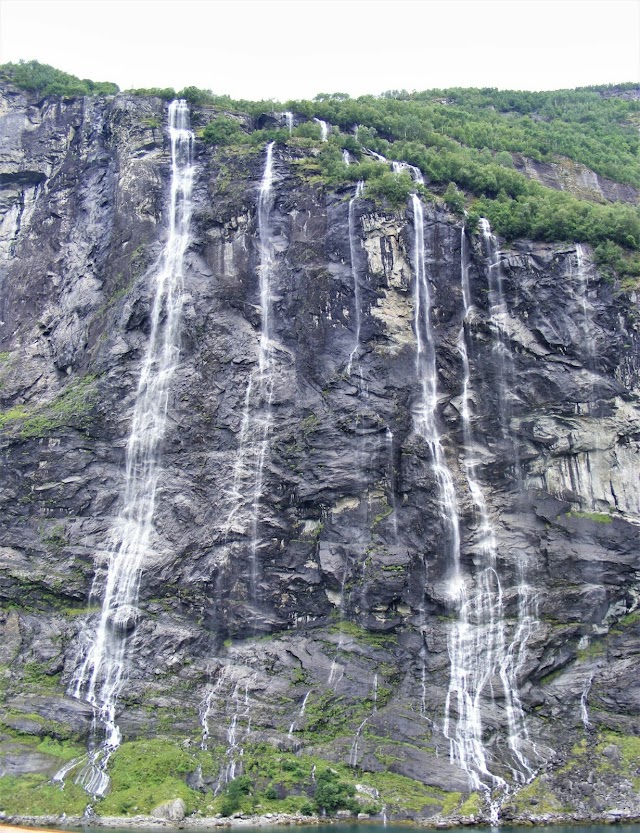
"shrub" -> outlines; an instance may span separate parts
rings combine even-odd
[[[119,90],[118,86],[111,82],[94,82],[88,79],[82,79],[57,69],[49,65],[34,60],[26,62],[7,63],[0,66],[0,76],[18,87],[42,96],[58,95],[69,97],[92,95],[115,95]]]
[[[227,116],[222,115],[207,124],[202,133],[202,139],[208,144],[222,146],[236,143],[242,139],[244,135],[240,126],[237,121]]]
[[[356,813],[360,808],[360,804],[354,799],[355,791],[354,785],[339,779],[338,775],[329,768],[319,773],[317,780],[317,785],[314,798],[318,810],[332,813],[339,809],[349,809]]]

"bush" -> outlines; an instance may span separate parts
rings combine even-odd
[[[354,785],[339,779],[338,775],[328,768],[318,774],[317,785],[314,797],[316,806],[320,810],[332,813],[339,809],[348,809],[354,812],[359,812],[360,804],[354,799],[355,791]]]
[[[82,79],[57,69],[49,65],[34,60],[26,62],[7,63],[0,66],[0,77],[20,88],[44,96],[56,95],[68,97],[102,95],[114,95],[119,91],[119,87],[111,82],[94,82],[88,79]]]
[[[448,207],[454,212],[458,214],[463,214],[464,211],[465,201],[464,195],[453,182],[450,182],[444,194],[444,200]]]
[[[253,789],[253,784],[250,776],[241,776],[231,781],[227,786],[219,806],[219,812],[224,816],[229,816],[240,810],[243,798],[251,793]]]
[[[227,116],[221,115],[206,125],[202,133],[202,139],[208,144],[222,146],[236,143],[242,139],[244,135],[240,126],[237,121]]]

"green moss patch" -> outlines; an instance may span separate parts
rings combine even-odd
[[[567,517],[587,520],[601,524],[608,524],[612,523],[613,519],[611,515],[604,513],[580,511],[572,511],[567,513],[566,512]]]
[[[88,376],[72,383],[60,393],[58,397],[48,404],[29,406],[20,404],[0,413],[0,429],[18,433],[21,438],[38,438],[47,436],[55,430],[67,426],[82,429],[88,426],[91,412],[97,397],[94,376]]]

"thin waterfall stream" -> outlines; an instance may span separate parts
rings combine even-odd
[[[266,148],[265,164],[259,188],[257,212],[259,243],[259,262],[258,269],[261,321],[257,368],[250,375],[246,390],[239,440],[238,454],[234,468],[231,507],[225,525],[227,534],[239,525],[241,531],[245,531],[248,525],[250,537],[250,578],[251,594],[255,598],[257,589],[260,509],[263,487],[263,473],[269,450],[270,433],[272,425],[272,403],[274,379],[273,352],[271,337],[271,285],[275,256],[271,223],[271,217],[275,199],[273,186],[274,178],[274,167],[273,156],[274,142],[270,142]]]
[[[354,195],[349,201],[348,212],[349,247],[350,251],[351,269],[354,288],[354,301],[355,323],[354,346],[349,356],[347,367],[347,376],[351,376],[353,362],[360,346],[361,322],[361,305],[358,269],[358,248],[363,245],[356,233],[355,205],[364,190],[364,181],[358,181]]]
[[[185,253],[189,245],[194,169],[192,158],[194,136],[190,129],[190,115],[186,100],[174,100],[169,107],[168,116],[172,166],[167,239],[154,275],[155,293],[151,314],[149,343],[143,360],[126,451],[125,480],[122,507],[113,530],[100,616],[94,632],[80,635],[84,656],[72,683],[73,695],[90,703],[95,711],[87,761],[75,779],[92,795],[103,796],[110,784],[106,770],[109,759],[121,743],[121,733],[116,720],[116,707],[127,672],[126,648],[129,634],[136,626],[139,586],[143,565],[152,548],[153,521],[160,468],[160,449],[166,427],[169,391],[179,360]]]

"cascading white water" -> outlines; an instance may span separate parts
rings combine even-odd
[[[237,776],[242,774],[242,761],[244,754],[243,743],[251,733],[251,702],[249,696],[249,682],[244,682],[244,694],[242,694],[242,687],[240,681],[237,681],[228,701],[233,704],[233,714],[226,731],[227,747],[225,753],[225,761],[221,767],[215,791],[216,795],[230,781],[234,780]],[[250,682],[255,683],[255,675]],[[243,720],[245,725],[243,730]]]
[[[216,697],[220,695],[220,691],[223,687],[228,675],[228,666],[222,667],[222,669],[216,681],[213,685],[209,685],[199,709],[200,724],[202,728],[201,749],[206,751],[210,734],[209,720],[213,707],[213,702]]]
[[[589,302],[589,276],[582,246],[578,243],[576,247],[576,262],[578,291],[582,312],[582,340],[584,347],[583,364],[589,370],[593,370],[594,361],[596,356],[596,347],[593,335],[593,310]],[[587,404],[590,411],[593,404],[593,384],[591,383],[589,389],[589,400]]]
[[[523,608],[512,642],[508,642],[502,589],[497,562],[497,542],[482,487],[478,478],[471,426],[471,395],[469,351],[467,347],[468,329],[472,307],[469,283],[465,231],[463,227],[461,238],[461,274],[463,318],[457,344],[464,369],[460,410],[463,429],[463,458],[465,474],[477,521],[474,544],[476,571],[474,583],[469,587],[463,581],[457,621],[449,633],[450,679],[445,706],[444,734],[450,740],[451,760],[469,773],[474,789],[482,789],[489,795],[492,788],[507,789],[504,779],[491,773],[483,740],[482,711],[483,701],[493,700],[495,680],[500,679],[503,691],[508,746],[513,754],[512,772],[515,780],[522,782],[531,777],[533,770],[524,753],[523,747],[528,738],[522,705],[518,694],[517,681],[530,631],[531,618]],[[521,607],[527,590],[519,587],[519,600]],[[497,814],[497,804],[493,804],[493,812]]]
[[[329,129],[328,123],[314,116],[314,121],[320,125],[321,131],[321,141],[325,143],[328,139]]]
[[[584,683],[580,701],[581,719],[585,730],[588,730],[592,728],[592,724],[589,717],[588,706],[588,696],[593,682],[594,672],[592,671],[586,679]]]
[[[255,595],[258,577],[258,562],[260,506],[263,488],[263,472],[269,449],[270,434],[272,423],[272,405],[274,374],[271,335],[271,285],[275,256],[271,224],[271,216],[274,204],[274,169],[273,156],[274,142],[267,144],[265,163],[259,190],[258,205],[259,263],[258,270],[261,310],[261,331],[259,343],[257,368],[251,373],[246,389],[231,498],[231,508],[225,524],[227,534],[234,526],[234,522],[244,509],[248,509],[248,517],[237,519],[241,522],[248,520],[251,538],[251,592]]]
[[[414,324],[416,340],[416,372],[421,384],[421,396],[413,415],[416,433],[423,438],[429,449],[438,492],[440,515],[444,524],[444,536],[443,545],[449,570],[449,581],[447,591],[450,602],[457,602],[461,592],[460,561],[460,535],[458,505],[453,479],[446,460],[437,421],[437,409],[438,399],[435,342],[431,318],[431,295],[426,267],[424,235],[424,217],[422,204],[416,193],[411,197],[413,210],[414,236],[413,256],[415,276],[414,301]]]
[[[349,765],[352,767],[357,767],[359,743],[362,732],[371,717],[370,715],[363,719],[357,728],[350,751],[349,760]],[[373,698],[373,714],[377,713],[378,680],[378,674],[374,675],[372,690]]]
[[[183,279],[185,254],[189,244],[194,170],[192,155],[194,137],[189,126],[189,111],[185,100],[170,103],[168,114],[172,167],[167,239],[154,276],[155,288],[149,342],[142,366],[126,453],[125,483],[121,510],[113,531],[100,617],[94,632],[83,634],[84,658],[74,678],[73,695],[92,704],[94,711],[94,732],[87,762],[76,779],[91,795],[104,795],[109,783],[106,767],[111,755],[120,744],[121,734],[116,721],[116,706],[127,671],[126,648],[128,634],[135,626],[140,577],[144,561],[150,550],[158,479],[160,446],[165,432],[169,391],[179,358],[181,314],[183,303]]]
[[[286,111],[284,114],[286,121],[289,134],[290,135],[292,135],[293,129],[293,113]]]
[[[499,414],[502,437],[511,441],[516,476],[519,480],[521,475],[518,447],[511,433],[511,410],[510,391],[513,378],[513,364],[507,329],[508,317],[508,307],[505,300],[503,288],[503,274],[498,243],[493,234],[488,220],[482,217],[479,222],[488,261],[489,304],[491,321],[494,335],[493,340],[493,350],[497,357],[498,376],[497,385]]]
[[[305,713],[307,702],[311,693],[311,690],[309,690],[303,699],[298,715],[298,719],[302,719]],[[297,721],[294,720],[290,727],[288,732],[288,736],[291,737],[293,733],[297,728]]]
[[[414,181],[419,184],[424,184],[424,178],[420,169],[406,162],[392,161],[392,171],[397,174],[408,171],[411,175]]]
[[[343,161],[346,166],[350,166],[350,156],[348,150],[345,148],[342,153],[342,157]]]
[[[355,323],[354,346],[350,354],[347,365],[347,375],[351,377],[352,366],[354,358],[360,346],[361,316],[360,288],[359,286],[357,253],[362,244],[356,233],[355,206],[356,201],[362,194],[364,187],[364,182],[360,180],[357,184],[354,196],[350,199],[348,209],[348,219],[349,241],[351,266],[354,288],[354,301]]]
[[[338,635],[338,642],[333,660],[330,668],[330,672],[327,681],[327,685],[332,685],[335,687],[340,681],[344,674],[344,667],[340,667],[340,676],[336,678],[338,670],[338,658],[342,650],[343,638],[343,633],[341,629]],[[348,569],[348,561],[345,561],[341,583],[339,601],[339,610],[340,620],[342,621],[344,617],[345,588]]]

